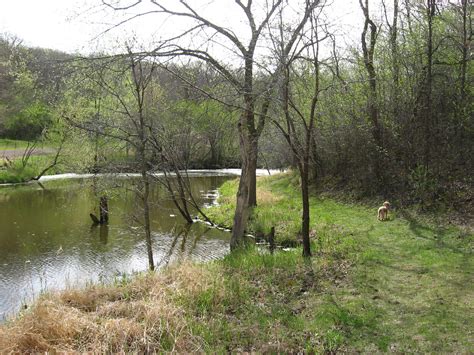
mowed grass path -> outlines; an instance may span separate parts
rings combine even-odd
[[[451,226],[436,226],[421,222],[408,212],[391,212],[389,221],[379,222],[376,217],[377,204],[370,208],[355,204],[349,205],[332,200],[313,197],[311,201],[311,222],[317,236],[313,239],[313,262],[316,272],[319,264],[329,257],[326,249],[332,249],[345,254],[340,258],[351,264],[349,273],[344,279],[327,284],[319,296],[309,297],[308,302],[315,301],[314,308],[308,311],[307,317],[311,318],[314,312],[331,324],[332,329],[326,330],[326,350],[346,349],[370,352],[375,351],[474,352],[474,260],[473,256],[474,238],[472,231]],[[259,180],[260,201],[249,228],[252,232],[267,231],[273,225],[277,227],[277,239],[284,240],[296,234],[299,228],[300,202],[297,180],[294,176],[283,175]],[[229,182],[223,188],[223,202],[233,204],[231,191],[235,191],[236,182]],[[230,221],[220,219],[225,224]]]
[[[356,206],[346,207],[336,204],[315,200],[313,204],[313,215],[316,219],[343,226],[352,232],[358,243],[358,254],[355,260],[354,269],[345,286],[335,292],[339,305],[350,314],[359,315],[363,320],[365,311],[374,313],[373,328],[367,335],[365,329],[347,329],[354,347],[360,350],[365,349],[371,344],[377,344],[379,349],[396,351],[449,352],[453,351],[468,352],[474,351],[474,260],[472,252],[473,236],[454,228],[436,228],[419,223],[409,215],[392,217],[390,221],[381,223],[376,220],[375,208],[369,210]]]

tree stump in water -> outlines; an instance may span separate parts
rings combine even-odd
[[[90,216],[94,224],[100,224],[100,220],[92,213],[90,213]]]
[[[108,200],[106,196],[102,196],[100,199],[99,208],[99,218],[97,218],[97,216],[90,212],[90,216],[94,224],[99,224],[103,225],[108,223]]]
[[[275,249],[275,227],[271,227],[271,230],[269,236],[268,234],[269,247],[272,255]]]
[[[109,216],[108,215],[108,200],[106,196],[102,196],[100,199],[100,207],[99,205],[100,213],[100,221],[99,219],[100,224],[104,224],[108,223]]]

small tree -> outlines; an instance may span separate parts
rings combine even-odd
[[[184,19],[189,20],[188,28],[163,41],[151,54],[162,57],[190,57],[209,63],[233,87],[241,108],[238,125],[242,172],[239,184],[231,240],[231,249],[235,249],[241,244],[251,207],[256,206],[256,173],[258,153],[258,142],[264,127],[276,78],[277,69],[269,74],[270,79],[257,86],[256,78],[259,68],[269,67],[268,63],[259,63],[258,51],[259,47],[267,47],[265,32],[273,30],[278,10],[287,6],[283,0],[275,0],[264,2],[259,13],[253,1],[235,0],[236,13],[241,15],[247,28],[247,35],[241,30],[232,30],[207,16],[199,10],[199,5],[185,0],[179,0],[173,3],[160,0],[152,1],[153,10],[140,8],[141,0],[129,5],[119,1],[112,2],[103,0],[105,6],[115,11],[125,12],[134,9],[139,12],[126,18],[122,23],[147,15],[171,16],[177,20]],[[289,31],[289,38],[283,50],[287,56],[292,50],[313,9],[317,6],[320,0],[303,0],[300,4],[303,11],[296,14],[295,25]],[[237,55],[239,60],[229,63],[225,57],[213,55],[211,50],[216,44],[233,56]],[[204,34],[204,43],[194,44],[201,34]],[[183,45],[184,40],[190,40],[190,45]]]
[[[308,31],[302,35],[303,45],[292,57],[288,57],[281,49],[285,48],[283,32],[279,41],[273,40],[277,45],[277,52],[281,61],[281,90],[280,94],[282,115],[282,122],[276,118],[272,120],[283,135],[290,147],[300,175],[301,181],[302,211],[302,226],[301,230],[303,243],[303,257],[311,257],[310,236],[309,174],[313,156],[314,134],[317,115],[317,108],[319,96],[321,91],[320,76],[320,43],[328,36],[321,37],[318,25],[318,8],[311,12]]]

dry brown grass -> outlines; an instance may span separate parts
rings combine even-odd
[[[140,276],[135,278],[129,284],[106,286],[98,285],[82,290],[67,290],[60,293],[42,296],[34,306],[16,319],[0,327],[0,353],[13,352],[74,351],[121,352],[168,351],[191,352],[200,350],[202,340],[188,332],[187,319],[193,315],[187,315],[179,300],[183,297],[190,299],[222,280],[216,272],[211,272],[212,265],[201,265],[186,263],[178,266],[173,266],[159,273]]]
[[[278,202],[282,199],[282,196],[276,195],[270,191],[268,190],[259,190],[257,196],[259,204],[264,205],[269,205],[274,204]]]

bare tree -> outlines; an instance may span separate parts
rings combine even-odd
[[[145,62],[141,60],[137,60],[133,54],[129,51],[130,68],[133,80],[132,85],[134,92],[134,97],[136,104],[136,117],[130,117],[133,123],[136,128],[136,132],[138,137],[136,145],[138,155],[139,169],[141,176],[141,183],[140,194],[143,204],[143,213],[146,243],[150,270],[154,270],[154,265],[151,236],[150,215],[150,206],[149,202],[150,192],[150,178],[148,174],[148,161],[147,152],[149,144],[149,128],[151,121],[146,115],[145,101],[148,94],[148,89],[151,83],[156,66],[154,62]]]
[[[374,55],[377,38],[377,26],[370,17],[369,6],[369,0],[359,0],[359,3],[364,15],[364,26],[361,38],[364,63],[368,76],[369,85],[368,98],[368,106],[369,116],[372,126],[372,134],[376,147],[376,151],[373,160],[375,177],[377,181],[382,187],[384,186],[383,179],[382,168],[380,164],[381,159],[380,158],[383,154],[384,145],[382,135],[382,129],[379,117],[379,112],[377,100],[377,76],[374,61]],[[369,41],[367,44],[367,35],[369,37]]]
[[[256,173],[258,153],[258,142],[264,126],[270,104],[271,94],[276,80],[274,75],[278,70],[274,71],[264,88],[255,85],[255,77],[259,66],[257,62],[257,48],[266,47],[264,35],[265,30],[271,29],[271,24],[279,8],[286,6],[284,0],[274,0],[265,2],[261,21],[257,20],[255,5],[252,0],[245,1],[235,0],[235,4],[245,18],[248,31],[251,36],[246,37],[241,29],[234,31],[212,20],[201,13],[198,5],[191,5],[189,1],[183,0],[176,1],[174,7],[161,0],[153,0],[154,9],[134,15],[118,24],[149,14],[162,14],[178,18],[188,19],[192,23],[191,27],[183,31],[172,38],[163,42],[152,54],[156,56],[165,56],[170,57],[183,56],[195,58],[206,62],[213,66],[234,88],[241,101],[241,113],[238,125],[242,168],[242,172],[237,194],[237,201],[231,241],[231,250],[241,244],[249,213],[249,208],[256,205]],[[295,25],[291,31],[290,37],[285,48],[287,54],[291,51],[311,12],[320,0],[304,0],[304,10],[300,13]],[[231,65],[204,48],[211,43],[219,43],[230,48],[230,52],[237,54],[240,58],[240,63],[235,70],[230,69]],[[207,36],[207,44],[191,45],[184,46],[179,43],[184,39],[194,36],[203,31]],[[116,11],[124,11],[140,5],[140,1],[127,5],[122,6],[120,2],[110,2],[103,0],[104,4]]]
[[[153,124],[154,116],[150,109],[155,98],[153,76],[157,66],[155,62],[135,55],[128,48],[128,54],[96,59],[90,58],[78,64],[80,74],[85,76],[96,87],[90,91],[99,96],[94,98],[94,102],[101,101],[103,106],[107,103],[107,107],[101,109],[104,113],[100,114],[96,107],[90,117],[80,118],[76,117],[74,113],[64,113],[65,119],[73,126],[93,134],[97,143],[99,135],[130,145],[136,152],[135,168],[141,175],[136,191],[141,201],[142,213],[141,219],[144,228],[148,257],[149,269],[154,270],[150,220],[150,188],[151,180],[149,172],[150,148],[150,128]],[[99,169],[97,162],[98,152],[96,150],[94,162],[94,169],[97,173]],[[100,207],[102,221],[103,201],[102,197]]]
[[[279,56],[282,63],[281,105],[283,113],[283,124],[275,117],[272,121],[282,134],[290,147],[297,165],[301,180],[302,212],[302,226],[301,231],[303,243],[303,257],[311,257],[310,235],[309,174],[314,155],[315,139],[314,135],[319,95],[322,90],[320,80],[320,42],[329,37],[328,35],[320,36],[318,25],[318,16],[320,12],[313,10],[310,19],[310,28],[302,37],[303,44],[299,50],[290,57],[286,56],[280,49]],[[280,48],[284,48],[284,34],[280,33]]]

